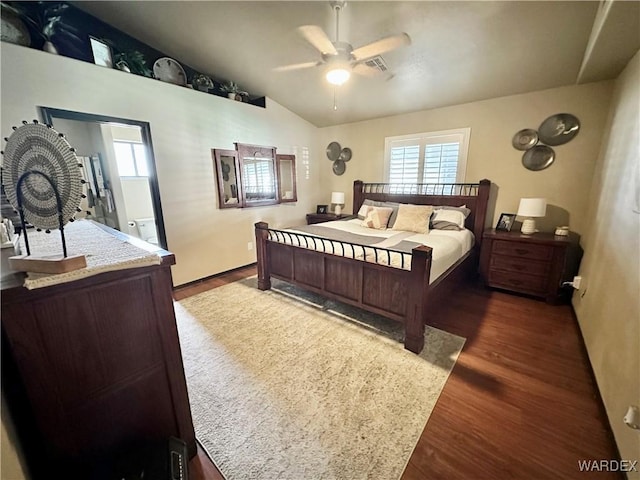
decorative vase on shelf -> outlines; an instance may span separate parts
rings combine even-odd
[[[122,60],[116,63],[116,67],[120,70],[128,73],[132,73],[131,72],[130,68],[126,61]]]
[[[43,45],[42,50],[56,55],[59,53],[57,48],[56,47],[52,42],[47,40],[48,41],[45,41]]]
[[[200,91],[207,92],[208,94],[209,89],[213,88],[214,84],[210,77],[203,74],[195,74],[193,78],[191,83],[193,87]]]

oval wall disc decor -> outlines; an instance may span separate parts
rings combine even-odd
[[[334,161],[338,160],[339,157],[341,152],[341,147],[339,143],[337,142],[332,142],[330,143],[329,143],[326,149],[326,154],[328,159],[333,162]]]
[[[536,145],[538,141],[538,134],[535,130],[531,129],[524,129],[517,132],[514,136],[512,140],[512,146],[518,150],[528,150]]]
[[[526,151],[523,155],[522,162],[525,167],[530,170],[537,171],[542,170],[550,166],[554,162],[555,156],[555,152],[551,147],[544,145],[538,145]]]
[[[348,162],[352,157],[352,152],[350,148],[346,147],[341,150],[341,151],[339,155],[338,160],[345,161],[343,162]]]
[[[83,193],[82,177],[76,154],[64,137],[52,128],[43,124],[23,122],[22,126],[18,128],[14,127],[15,132],[8,138],[4,153],[4,161],[2,180],[8,199],[14,208],[18,209],[17,185],[21,176],[27,172],[39,172],[48,176],[56,187],[59,194],[63,225],[73,218],[80,204]],[[33,174],[25,177],[22,186],[22,202],[25,220],[38,228],[47,229],[56,229],[60,227],[56,196],[49,182],[41,174]]]
[[[538,130],[539,140],[548,145],[555,146],[564,144],[570,141],[578,134],[580,126],[579,120],[573,115],[565,113],[561,113],[549,117],[543,121]]]
[[[336,160],[333,164],[333,170],[334,174],[339,175],[345,174],[344,173],[346,169],[346,165],[344,161],[340,160]]]

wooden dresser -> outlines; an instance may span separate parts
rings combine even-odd
[[[5,260],[10,253],[3,249],[2,282],[2,386],[32,478],[91,478],[98,465],[107,464],[116,456],[147,442],[163,440],[173,435],[187,442],[190,457],[196,453],[196,445],[172,301],[172,284],[170,266],[175,263],[173,254],[105,227],[100,227],[112,234],[161,255],[162,264],[103,273],[71,282],[30,290],[23,287],[23,274],[9,271]]]
[[[567,237],[556,236],[551,233],[537,233],[525,236],[518,231],[506,232],[489,230],[484,232],[481,252],[480,271],[483,281],[489,286],[543,298],[549,303],[558,303],[570,296],[571,288],[560,288],[563,281],[571,281],[577,273],[582,253],[577,234],[572,233]]]

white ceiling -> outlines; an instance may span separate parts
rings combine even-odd
[[[298,25],[320,25],[333,40],[335,33],[335,17],[328,1],[296,2],[126,1],[72,2],[80,8],[195,69],[219,79],[232,79],[253,95],[269,97],[317,126],[326,126],[510,95],[583,82],[615,78],[640,46],[640,2],[548,1],[463,2],[459,1],[385,2],[349,1],[340,17],[340,39],[358,47],[388,35],[405,32],[413,39],[410,46],[383,54],[383,58],[394,75],[390,80],[353,75],[347,84],[337,89],[337,110],[333,111],[333,89],[324,78],[322,67],[286,72],[274,72],[273,68],[284,65],[319,60],[321,55],[296,32]]]

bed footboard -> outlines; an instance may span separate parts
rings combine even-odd
[[[431,247],[419,246],[412,250],[410,270],[384,265],[361,259],[345,257],[335,253],[277,241],[278,230],[270,230],[266,222],[255,223],[258,281],[259,290],[270,290],[272,276],[325,296],[387,317],[405,324],[405,348],[417,354],[423,349],[425,321],[428,310],[428,291],[431,266]]]

